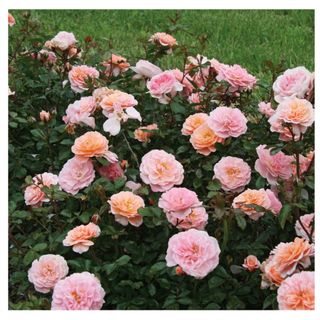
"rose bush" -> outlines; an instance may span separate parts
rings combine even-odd
[[[9,67],[9,144],[10,166],[9,239],[10,309],[73,309],[309,309],[314,309],[314,152],[313,74],[304,67],[286,68],[268,62],[265,78],[274,80],[263,81],[238,64],[228,65],[201,55],[179,42],[179,33],[158,32],[145,39],[145,57],[137,60],[109,52],[88,37],[83,41],[77,38],[76,32],[62,31],[57,34],[45,35],[28,12],[14,17],[9,14],[10,36]],[[161,58],[174,53],[184,64],[182,69],[163,67]]]

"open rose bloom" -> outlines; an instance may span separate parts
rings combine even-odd
[[[100,227],[95,224],[90,222],[89,224],[85,225],[81,225],[69,231],[66,237],[63,241],[63,245],[66,246],[72,246],[73,251],[81,254],[87,251],[88,251],[90,246],[94,245],[94,243],[91,239],[98,237],[100,234]]]
[[[251,178],[251,168],[246,162],[241,159],[236,157],[232,157],[228,156],[229,157],[222,157],[220,161],[215,164],[214,169],[214,177],[220,181],[222,189],[226,191],[239,192],[243,190],[246,185],[250,182]]]
[[[194,229],[192,229],[173,235],[169,240],[166,258],[167,266],[170,267],[178,265],[182,268],[183,272],[198,279],[203,278],[216,268],[219,262],[220,247],[217,241],[214,237],[209,236],[207,232]]]
[[[33,261],[31,267],[28,272],[28,280],[34,284],[36,291],[43,293],[47,293],[51,291],[59,280],[65,278],[69,271],[69,269],[66,261],[63,257],[59,255],[47,254],[48,255],[43,255],[38,259]]]
[[[186,119],[183,125],[181,132],[182,134],[187,136],[192,134],[195,130],[207,121],[208,117],[209,116],[205,113],[198,113],[191,115],[187,118]]]
[[[151,150],[142,157],[140,168],[140,176],[143,182],[150,185],[152,191],[156,192],[160,192],[167,191],[175,185],[179,185],[183,182],[184,176],[184,170],[182,165],[177,161],[173,155],[168,153],[163,150]]]
[[[105,292],[101,285],[99,279],[92,274],[88,272],[83,272],[81,273],[75,273],[58,282],[54,288],[52,299],[51,310],[100,310],[104,303]]]
[[[109,60],[102,63],[102,65],[106,67],[105,73],[109,75],[112,75],[116,77],[120,74],[123,73],[129,69],[130,65],[124,57],[118,55],[112,54],[110,59]]]
[[[162,32],[158,32],[151,36],[151,37],[149,40],[151,43],[158,44],[164,47],[167,47],[172,48],[178,44],[175,38],[169,34]]]
[[[71,86],[71,88],[74,92],[81,93],[87,90],[88,90],[88,81],[93,81],[98,78],[99,78],[99,71],[93,67],[90,67],[86,65],[82,65],[78,66],[74,66],[69,73],[68,76]]]
[[[158,130],[158,128],[157,124],[149,124],[151,125],[144,126],[137,128],[134,132],[134,138],[141,142],[149,142],[152,135],[153,135],[153,131]]]
[[[110,209],[111,213],[115,215],[115,220],[121,224],[125,226],[129,223],[136,227],[140,226],[143,222],[142,216],[138,213],[138,209],[145,207],[144,200],[139,196],[131,192],[127,191],[122,191],[122,192],[112,195],[108,202],[110,205]]]

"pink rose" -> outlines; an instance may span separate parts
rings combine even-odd
[[[176,217],[176,215],[169,212],[166,213],[166,216],[169,222],[180,230],[187,230],[193,228],[199,230],[204,230],[208,220],[208,215],[205,208],[203,207],[195,207],[193,208],[192,208],[190,213],[186,216],[181,218],[181,219]]]
[[[99,236],[101,231],[100,230],[99,226],[91,222],[89,224],[85,225],[81,225],[76,227],[69,231],[67,235],[63,241],[63,245],[66,246],[72,246],[73,251],[81,254],[87,251],[88,251],[90,246],[95,245],[91,238],[95,238]]]
[[[38,259],[33,261],[31,267],[28,272],[28,280],[34,284],[36,291],[43,293],[48,293],[56,284],[59,280],[65,278],[69,271],[69,269],[66,261],[63,257],[59,255],[47,254],[48,255],[43,255]]]
[[[39,113],[40,120],[43,122],[47,122],[49,121],[51,116],[50,113],[43,110]]]
[[[73,195],[78,194],[79,190],[85,188],[91,184],[95,177],[94,167],[91,159],[77,156],[67,161],[64,165],[62,169],[59,174],[59,184],[63,190]]]
[[[116,163],[111,163],[107,165],[99,167],[98,170],[99,174],[103,177],[111,181],[114,181],[120,178],[121,178],[125,177],[124,173],[121,167],[118,162],[114,162]]]
[[[189,229],[191,230],[180,232],[172,236],[169,240],[166,258],[167,266],[172,267],[177,265],[180,266],[185,273],[198,279],[204,278],[209,273],[217,267],[219,260],[220,249],[217,240],[213,237],[209,236],[207,232],[194,229]]]
[[[156,75],[161,73],[162,71],[159,67],[146,60],[139,60],[136,64],[136,66],[130,68],[137,74],[132,78],[134,79],[151,78]]]
[[[138,102],[134,97],[133,95],[123,92],[119,90],[109,90],[109,92],[104,96],[102,98],[100,105],[103,110],[103,113],[107,116],[111,113],[116,110],[117,112],[121,111],[117,109],[125,109],[130,108],[135,106],[139,103]]]
[[[169,34],[162,32],[158,32],[151,36],[151,37],[149,40],[149,42],[151,42],[155,44],[159,44],[162,46],[168,47],[171,48],[177,45],[177,42],[175,38]]]
[[[248,73],[246,69],[243,68],[239,65],[236,64],[231,66],[227,65],[223,65],[223,68],[220,64],[219,67],[218,74],[216,78],[219,81],[225,81],[229,83],[231,87],[230,88],[230,92],[252,90],[255,85],[257,81],[257,79],[252,75]]]
[[[105,292],[100,283],[99,279],[92,274],[88,272],[83,272],[81,273],[75,273],[58,282],[54,288],[52,299],[51,310],[99,310],[103,307]]]
[[[75,45],[76,41],[74,34],[69,32],[61,31],[51,40],[50,39],[50,43],[51,47],[62,50],[62,51],[66,50],[70,47],[74,45]]]
[[[315,310],[315,277],[313,271],[303,271],[289,277],[282,282],[277,292],[277,299],[280,310]]]
[[[189,96],[192,92],[194,88],[191,82],[192,81],[191,77],[187,74],[185,74],[178,69],[177,68],[169,71],[172,71],[176,78],[183,86],[183,92],[184,96]]]
[[[109,76],[112,75],[116,77],[121,73],[122,73],[128,70],[130,66],[130,65],[127,61],[127,59],[123,57],[118,55],[112,54],[110,59],[107,61],[105,61],[101,64],[106,67],[105,73],[109,75]]]
[[[95,119],[91,116],[94,111],[96,106],[95,99],[91,96],[87,97],[82,97],[80,100],[76,100],[73,104],[69,104],[68,108],[66,110],[66,116],[63,117],[63,121],[67,124],[71,123],[72,124],[79,124],[83,123],[88,125],[89,126],[94,129],[95,127]]]
[[[310,213],[312,214],[306,214],[300,217],[303,227],[301,225],[298,219],[297,222],[296,220],[295,227],[296,235],[305,239],[309,241],[309,237],[308,235],[311,235],[314,242],[315,238],[315,234],[313,226],[314,220],[314,213]],[[308,234],[307,234],[306,231],[308,232]]]
[[[275,100],[280,103],[289,98],[297,97],[298,98],[304,98],[310,89],[310,86],[312,86],[313,80],[312,72],[311,74],[305,67],[300,66],[295,68],[286,70],[284,73],[277,78],[273,85]]]
[[[158,204],[159,208],[163,208],[164,212],[169,213],[174,217],[180,219],[184,218],[191,213],[193,208],[201,206],[203,202],[200,202],[196,193],[186,188],[179,188],[175,187],[162,194],[159,200]]]
[[[250,255],[246,257],[242,266],[249,271],[252,272],[259,268],[260,267],[260,263],[256,256],[252,255]]]
[[[88,65],[79,65],[81,66],[76,66],[72,67],[71,71],[69,71],[68,77],[71,84],[71,89],[75,92],[81,93],[87,90],[88,90],[88,86],[86,82],[90,80],[90,78],[92,82],[95,79],[99,78],[99,72],[96,68],[87,66]]]
[[[222,189],[226,191],[239,192],[243,190],[246,185],[250,182],[251,178],[251,168],[246,162],[241,159],[236,157],[232,157],[228,156],[229,157],[222,157],[220,161],[215,164],[214,169],[214,177],[220,181]]]
[[[50,187],[52,185],[57,185],[58,183],[58,176],[54,174],[46,172],[44,172],[44,173],[36,175],[33,179],[33,182],[37,185],[41,187],[46,186],[46,187]]]
[[[50,65],[54,64],[57,60],[56,54],[54,52],[48,51],[44,49],[41,49],[38,54],[37,59],[44,63],[46,65]]]
[[[247,120],[240,110],[236,108],[226,107],[218,107],[211,112],[207,121],[208,126],[220,137],[223,138],[234,137],[238,137],[243,134],[247,132]]]
[[[183,86],[176,78],[172,71],[165,71],[152,77],[150,81],[147,82],[147,87],[151,96],[158,99],[161,104],[168,104],[178,91],[183,91]]]
[[[268,120],[271,126],[270,130],[273,132],[277,132],[280,133],[280,139],[285,141],[289,141],[293,139],[292,134],[293,134],[295,140],[299,140],[301,134],[305,133],[308,128],[313,124],[314,120],[314,109],[312,105],[308,100],[295,98],[290,98],[292,99],[287,99],[280,103],[277,108],[275,113]],[[292,126],[292,132],[287,128],[283,126],[286,124]]]
[[[272,107],[270,102],[266,103],[267,102],[260,102],[258,105],[259,111],[264,115],[269,118],[271,116],[275,113],[275,111]]]
[[[175,185],[179,185],[183,182],[184,176],[184,170],[182,165],[177,161],[173,155],[168,153],[163,150],[152,150],[145,154],[142,158],[140,169],[140,176],[144,183],[149,184],[153,192],[163,192],[168,190]]]
[[[194,131],[204,123],[207,121],[208,117],[209,116],[205,113],[196,113],[186,118],[185,122],[183,123],[183,127],[181,131],[182,134],[185,135],[192,135]]]
[[[272,190],[268,189],[266,191],[268,197],[270,201],[270,205],[269,209],[274,215],[278,215],[282,207],[282,205],[275,193]]]
[[[286,156],[283,152],[279,152],[271,156],[270,149],[266,149],[266,145],[259,145],[256,149],[259,158],[255,161],[255,169],[262,177],[266,178],[271,185],[277,185],[277,181],[279,178],[285,180],[289,179],[292,175],[291,163],[293,162],[292,156]]]
[[[15,23],[15,19],[9,12],[8,14],[8,24],[10,27],[14,26],[16,22]]]
[[[201,110],[202,106],[201,103],[200,94],[198,93],[192,93],[188,98],[188,102],[191,104],[198,104],[194,106],[194,109],[197,110]]]

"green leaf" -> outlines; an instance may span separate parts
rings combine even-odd
[[[47,244],[45,243],[40,243],[36,244],[33,248],[33,250],[37,251],[38,252],[44,251],[47,247]]]
[[[260,189],[265,187],[266,183],[266,179],[261,176],[260,175],[256,181],[255,185],[257,189]]]
[[[207,185],[207,189],[211,191],[215,191],[220,190],[221,186],[220,182],[218,182],[220,181],[216,179],[214,180],[209,182],[208,187]]]
[[[226,280],[222,278],[217,276],[214,276],[209,279],[208,284],[209,288],[212,289],[218,287],[226,281]]]
[[[166,268],[166,262],[161,262],[163,261],[159,262],[158,262],[153,265],[152,266],[150,269],[150,273],[154,274],[158,273]]]
[[[161,217],[162,213],[162,210],[160,208],[156,207],[145,207],[147,208],[142,208],[138,209],[138,213],[142,216],[147,217]]]
[[[245,309],[245,305],[243,301],[242,301],[237,297],[235,296],[231,296],[228,300],[227,305],[227,310],[241,310]]]
[[[114,262],[119,266],[123,266],[127,264],[128,264],[128,263],[131,259],[131,257],[127,255],[124,255],[122,256]]]
[[[278,216],[279,222],[282,229],[284,229],[287,219],[292,209],[290,204],[286,204],[284,205],[283,205]]]
[[[243,214],[242,213],[238,213],[238,211],[235,215],[236,220],[237,224],[241,230],[245,230],[247,224]]]
[[[273,305],[276,300],[277,295],[275,294],[269,294],[271,295],[267,296],[263,303],[263,310],[264,310]]]
[[[39,256],[37,252],[33,250],[29,250],[25,256],[24,255],[23,262],[25,266],[26,266],[30,265],[32,261],[38,258]]]
[[[186,112],[186,108],[178,103],[176,102],[172,102],[170,106],[171,106],[172,111],[177,114],[185,114]]]
[[[44,132],[40,129],[34,129],[30,131],[33,136],[38,139],[44,139],[45,137],[45,136]]]

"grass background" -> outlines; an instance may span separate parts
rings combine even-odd
[[[222,62],[231,64],[238,63],[247,68],[252,73],[259,74],[263,61],[270,60],[277,63],[284,58],[287,67],[303,65],[313,71],[314,65],[314,10],[179,10],[181,17],[178,23],[185,27],[187,31],[180,31],[174,34],[180,44],[185,44],[193,47],[192,51],[198,54],[199,44],[195,36],[206,34],[208,40],[207,45],[202,53],[209,58],[214,57]],[[153,33],[166,30],[169,24],[169,18],[175,16],[176,10],[37,10],[32,13],[42,24],[43,32],[48,35],[48,39],[52,38],[56,33],[62,30],[73,32],[80,41],[89,35],[108,49],[108,43],[112,42],[113,51],[126,57],[133,63],[143,55],[144,51],[139,42],[146,41]],[[168,57],[163,62],[162,67],[170,67],[176,64],[175,57]],[[182,62],[180,57],[179,65],[181,69]]]

